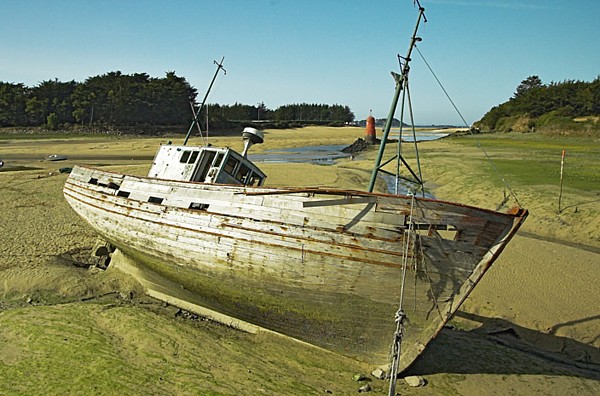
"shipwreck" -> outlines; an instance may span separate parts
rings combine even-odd
[[[410,365],[453,315],[515,234],[527,215],[527,210],[517,207],[505,213],[426,197],[418,192],[422,185],[419,172],[411,169],[401,154],[394,157],[416,182],[417,188],[409,195],[373,192],[374,182],[387,163],[383,157],[397,103],[408,78],[410,54],[418,39],[416,32],[425,11],[419,6],[419,19],[401,73],[394,73],[396,91],[369,188],[364,191],[324,188],[268,188],[267,177],[246,155],[252,144],[261,144],[265,136],[256,129],[246,128],[243,133],[245,148],[241,154],[228,147],[161,145],[146,177],[123,174],[82,166],[74,166],[64,186],[64,196],[73,209],[129,262],[184,292],[185,296],[177,298],[231,318],[295,338],[345,355],[376,364],[392,361],[390,371],[401,371]]]

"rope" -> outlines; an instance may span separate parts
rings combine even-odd
[[[468,130],[471,136],[475,136],[472,131],[465,119],[456,105],[433,70],[429,64],[425,59],[419,48],[415,44],[415,48],[419,54],[421,58],[427,67],[450,102]],[[495,173],[501,180],[506,188],[514,199],[518,206],[521,206],[518,199],[516,195],[513,191],[508,183],[499,171],[489,155],[485,149],[481,145],[478,139],[475,137],[476,144],[478,148],[482,151],[485,157],[491,165]]]
[[[414,224],[412,219],[414,210],[415,198],[414,194],[410,192],[411,198],[411,205],[409,217],[409,226],[407,232],[406,230],[407,237],[405,241],[404,251],[403,258],[403,267],[402,276],[401,291],[399,305],[399,312],[403,307],[404,293],[406,274],[406,272],[408,265],[409,250],[411,242],[411,236],[414,235]]]
[[[396,166],[395,185],[395,194],[399,196],[400,184],[400,178],[401,180],[400,171],[402,160],[402,143],[404,119],[405,103],[408,103],[408,110],[410,118],[410,123],[412,130],[415,154],[418,170],[418,178],[414,173],[408,164],[405,162],[407,170],[412,173],[416,180],[416,181],[405,179],[412,183],[420,185],[418,189],[412,189],[413,193],[419,190],[422,192],[422,196],[425,197],[424,186],[419,153],[416,135],[416,131],[409,87],[408,78],[404,78],[404,86],[401,105],[400,106],[401,111],[400,116],[400,123],[398,135],[397,152],[396,156],[397,160]]]
[[[420,157],[419,153],[417,140],[416,135],[416,131],[413,111],[411,97],[409,88],[408,81],[407,81],[405,89],[408,94],[408,105],[411,122],[413,137],[414,150],[415,150],[419,178],[420,184],[419,182],[421,193],[422,191],[422,197],[425,197],[424,187],[421,166]]]
[[[400,174],[402,147],[402,140],[403,126],[405,106],[405,101],[407,96],[407,92],[406,87],[408,83],[408,79],[407,76],[403,76],[403,82],[405,89],[402,90],[402,99],[400,107],[400,122],[398,138],[397,147],[397,153],[396,157],[397,159],[396,166],[395,191],[396,195],[399,195],[400,183]]]
[[[397,373],[400,361],[401,349],[401,345],[404,335],[404,324],[407,317],[403,309],[404,292],[406,280],[406,274],[408,265],[409,253],[411,242],[411,238],[414,234],[414,224],[412,219],[414,210],[415,196],[413,193],[409,193],[411,196],[411,205],[409,219],[409,226],[405,233],[406,234],[403,256],[403,261],[402,278],[398,311],[395,313],[396,330],[394,335],[394,339],[391,350],[391,354],[390,383],[388,395],[395,395],[397,377]]]

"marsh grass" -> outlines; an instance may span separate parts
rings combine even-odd
[[[556,185],[560,184],[560,166],[562,149],[566,151],[564,174],[564,187],[590,192],[600,190],[600,142],[583,138],[554,138],[541,135],[512,134],[508,136],[498,135],[482,137],[477,137],[482,147],[491,154],[492,159],[499,172],[515,183],[529,186]],[[475,138],[463,138],[454,138],[453,141],[461,145],[473,145]]]
[[[96,241],[94,232],[67,206],[61,191],[67,176],[56,172],[56,168],[81,163],[142,175],[148,171],[148,161],[135,158],[153,155],[158,145],[172,139],[93,136],[72,138],[52,134],[36,140],[28,136],[21,139],[0,135],[0,158],[9,153],[22,167],[34,166],[40,169],[0,172],[0,233],[0,394],[132,394],[193,394],[214,395],[237,394],[355,394],[360,385],[352,380],[354,373],[368,374],[373,367],[315,348],[267,335],[249,335],[206,321],[175,316],[177,309],[145,297],[86,299],[112,292],[124,296],[140,287],[115,271],[97,272],[70,264],[67,252],[90,250]],[[576,258],[561,267],[566,272],[553,279],[553,258],[563,251],[546,242],[538,253],[538,241],[521,239],[507,248],[497,265],[468,301],[467,307],[488,316],[508,317],[528,328],[544,330],[567,320],[574,324],[562,328],[564,335],[594,345],[593,309],[598,299],[596,288],[586,279],[597,280],[593,254],[572,249],[567,254]],[[567,149],[566,172],[574,172],[577,182],[570,186],[569,173],[565,175],[566,203],[597,199],[599,152],[597,141],[517,135],[498,135],[477,137],[532,212],[525,225],[531,233],[557,232],[557,237],[600,246],[599,203],[593,203],[556,215],[554,204],[558,186],[554,164],[559,165],[561,149]],[[402,394],[456,394],[473,395],[485,393],[599,394],[599,375],[586,374],[509,349],[474,334],[470,329],[480,324],[470,324],[452,331],[445,328],[414,367],[414,374],[426,375],[428,387],[414,389],[401,385]],[[436,197],[493,207],[502,191],[472,138],[465,137],[421,144],[424,175]],[[366,189],[376,151],[371,150],[331,166],[303,164],[268,165],[269,183],[276,185],[295,185]],[[285,147],[351,143],[365,132],[358,128],[307,128],[300,130],[268,131],[265,144],[252,147],[256,152]],[[211,138],[211,144],[242,148],[240,137]],[[69,155],[69,160],[59,164],[38,160],[45,152]],[[383,381],[372,380],[373,394],[385,394],[388,386]],[[567,297],[552,294],[561,286],[568,290]],[[532,262],[521,263],[523,253],[529,253]],[[201,140],[194,137],[189,144],[200,144]],[[514,245],[520,249],[511,256]]]

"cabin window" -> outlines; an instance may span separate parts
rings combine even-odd
[[[151,203],[161,204],[163,202],[163,198],[150,196],[148,199],[148,202]]]
[[[184,151],[180,160],[180,163],[187,163],[189,158],[190,158],[191,152],[192,151],[187,150],[185,151]]]
[[[208,209],[209,205],[210,204],[205,204],[193,202],[189,204],[189,209],[198,210],[204,211]]]
[[[260,185],[262,181],[262,177],[259,176],[255,174],[252,174],[249,180],[249,181],[245,184],[249,186]]]
[[[98,180],[95,178],[90,178],[89,183],[90,184],[96,185],[98,184]]]
[[[198,169],[197,175],[194,179],[194,181],[204,182],[205,181],[216,153],[213,151],[209,151],[205,150],[202,155]]]
[[[233,157],[229,157],[224,167],[225,172],[230,173],[228,174],[233,175],[234,173],[234,171],[239,162],[238,160]]]
[[[117,196],[128,198],[130,194],[130,192],[120,190],[117,192]]]
[[[184,163],[191,164],[195,163],[198,157],[199,153],[199,151],[195,151],[187,150],[182,153],[182,155],[180,161],[180,163]]]
[[[243,183],[241,184],[246,184],[249,174],[250,176],[251,170],[246,165],[242,164],[241,166],[240,164],[239,170],[235,178],[241,182]]]
[[[224,154],[225,153],[219,152],[215,160],[212,165],[214,167],[220,167],[223,160]]]

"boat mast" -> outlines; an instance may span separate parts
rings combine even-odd
[[[223,66],[224,57],[223,56],[220,62],[214,61],[212,62],[217,65],[217,68],[210,84],[202,102],[197,113],[192,107],[192,110],[194,114],[194,118],[185,138],[183,145],[185,146],[187,143],[191,133],[194,127],[194,125],[198,125],[199,129],[199,117],[214,83],[218,74],[220,70],[223,70],[224,74],[226,74],[226,71]]]
[[[424,12],[426,11],[420,4],[419,0],[415,0],[415,4],[419,6],[419,14],[406,56],[404,57],[398,56],[404,60],[403,65],[401,61],[401,74],[391,72],[396,84],[396,88],[381,140],[378,155],[373,170],[368,191],[372,193],[379,172],[381,172],[395,176],[398,184],[399,179],[403,179],[420,185],[420,189],[423,190],[423,183],[420,174],[420,165],[419,168],[419,176],[414,172],[405,160],[401,153],[401,144],[402,118],[400,121],[400,133],[398,139],[398,150],[395,156],[383,163],[382,160],[399,99],[401,92],[404,92],[402,106],[404,108],[404,99],[408,92],[408,76],[410,69],[409,65],[413,49],[418,41],[422,39],[416,35],[421,21],[427,22]],[[381,169],[386,165],[397,158],[397,170],[395,175],[388,171]],[[400,163],[404,164],[415,180],[399,176]],[[412,110],[410,109],[411,115],[411,120],[414,136],[414,123],[412,119]],[[410,95],[408,93],[408,102],[410,107]]]

